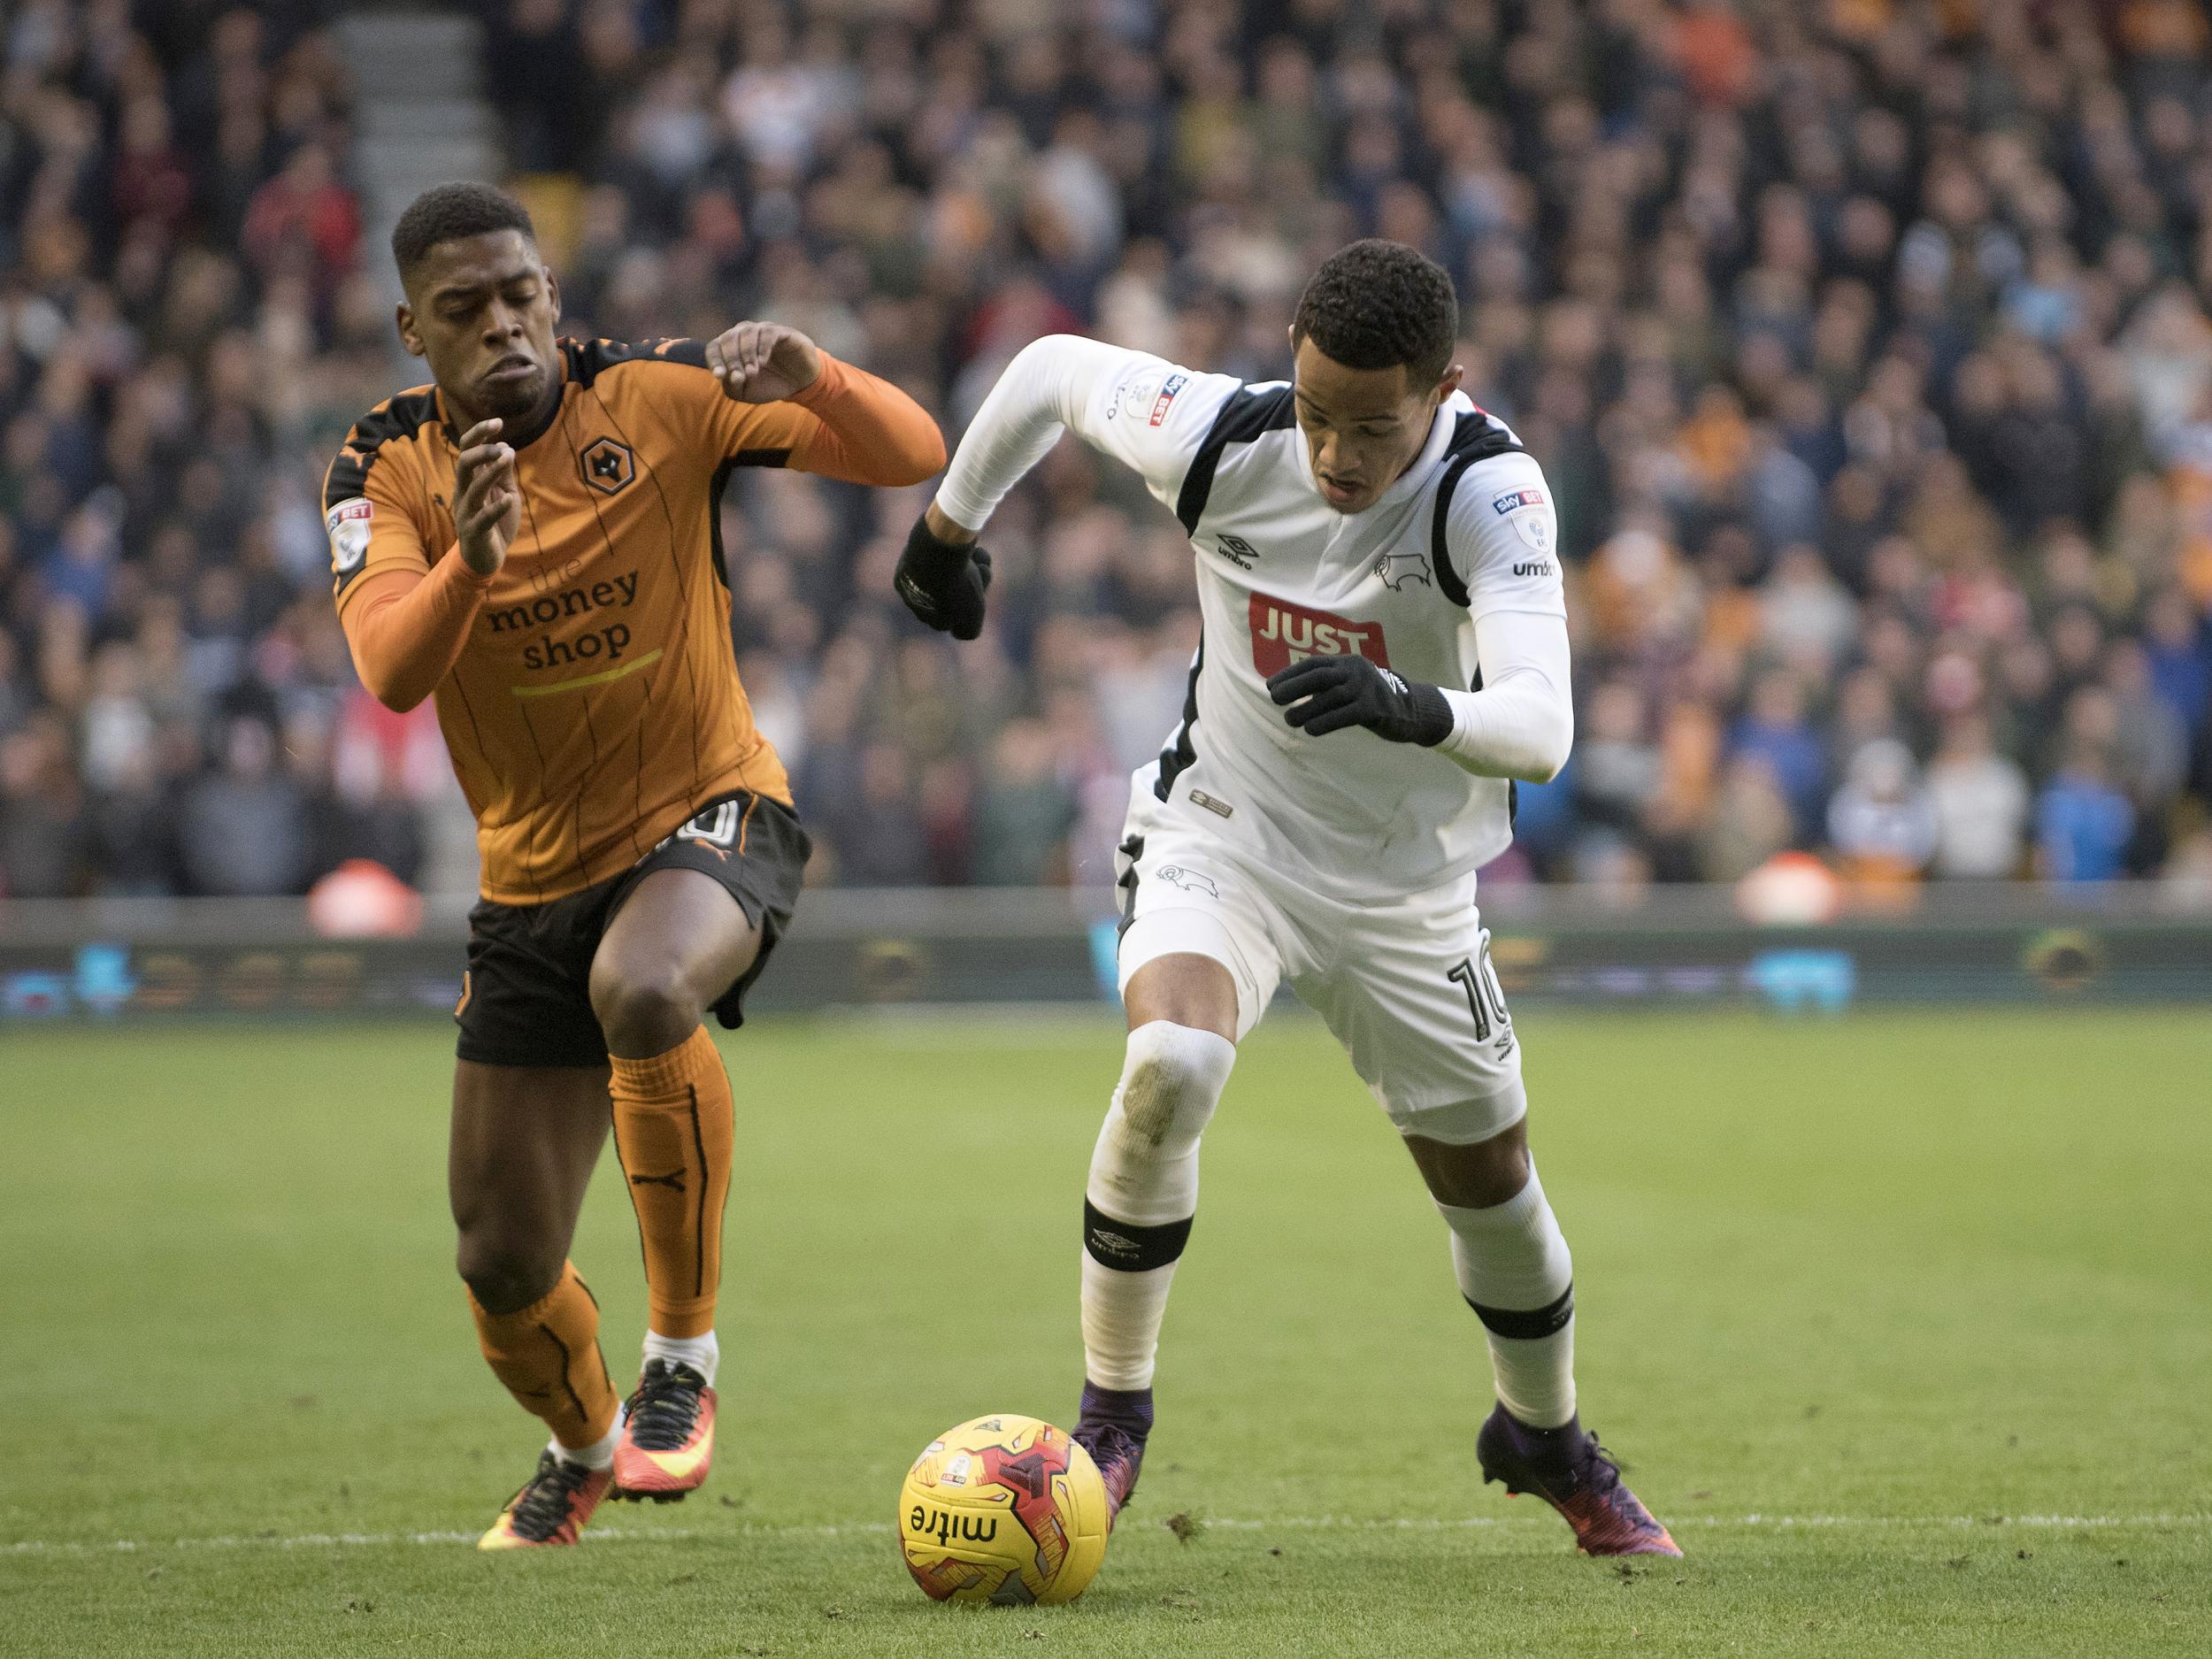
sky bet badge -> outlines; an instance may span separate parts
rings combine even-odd
[[[1552,544],[1551,521],[1545,511],[1547,501],[1541,488],[1529,488],[1502,494],[1493,500],[1494,511],[1505,518],[1523,542],[1536,553],[1549,554]]]
[[[326,522],[334,570],[341,577],[358,570],[365,562],[370,541],[373,506],[367,499],[357,498],[337,503],[326,512]]]

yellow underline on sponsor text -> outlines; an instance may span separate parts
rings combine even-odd
[[[657,648],[623,666],[546,685],[511,687],[511,694],[518,697],[541,697],[609,682],[646,667],[663,655],[663,649]]]

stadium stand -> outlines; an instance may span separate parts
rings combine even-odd
[[[1558,496],[1576,630],[1579,743],[1558,782],[1522,793],[1521,843],[1486,879],[1731,880],[1794,847],[1865,878],[2212,879],[2212,67],[2204,10],[2191,1],[1297,0],[1282,6],[1113,0],[1073,8],[921,0],[487,0],[481,77],[580,334],[700,334],[764,315],[910,387],[956,434],[1002,365],[1038,334],[1074,329],[1257,380],[1287,372],[1286,323],[1304,274],[1348,237],[1381,234],[1424,247],[1459,279],[1470,391],[1518,427]],[[435,889],[472,879],[434,725],[383,711],[358,688],[331,611],[317,484],[351,419],[396,388],[387,252],[365,234],[351,85],[315,8],[26,0],[5,23],[0,121],[0,892],[13,895],[295,893],[351,857]],[[1173,723],[1197,626],[1180,536],[1140,490],[1064,447],[993,525],[995,628],[959,652],[903,619],[888,574],[922,492],[867,492],[764,471],[733,487],[723,510],[742,672],[823,849],[818,878],[849,885],[1104,884],[1127,777]]]

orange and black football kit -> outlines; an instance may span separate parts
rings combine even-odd
[[[434,694],[442,732],[478,825],[483,901],[473,910],[458,1052],[488,1064],[592,1064],[607,1057],[586,990],[591,956],[606,926],[641,876],[666,864],[702,870],[726,886],[764,935],[761,962],[788,920],[809,849],[778,756],[758,731],[735,666],[718,520],[720,493],[734,468],[785,465],[855,483],[910,485],[943,465],[943,440],[928,415],[895,388],[825,355],[818,380],[786,402],[749,404],[726,397],[698,341],[561,342],[561,399],[540,431],[501,433],[514,451],[520,520],[501,570],[480,578],[459,558],[453,511],[457,433],[434,387],[394,396],[357,424],[328,473],[325,495],[337,607],[365,684],[385,703],[404,708]],[[715,1004],[724,1025],[737,1024],[742,982]]]
[[[488,1549],[572,1543],[603,1494],[680,1497],[706,1479],[713,1451],[712,1336],[734,1135],[733,1094],[717,1048],[703,1023],[662,1055],[610,1056],[588,995],[589,970],[608,924],[646,874],[668,866],[703,870],[733,894],[763,936],[758,961],[714,1003],[726,1025],[790,918],[809,851],[778,757],[757,727],[736,670],[718,523],[720,494],[734,467],[787,465],[856,483],[917,484],[944,465],[943,440],[930,418],[895,388],[826,357],[818,380],[787,401],[750,405],[727,397],[695,340],[562,344],[560,398],[538,430],[502,430],[514,451],[519,523],[500,571],[480,578],[460,559],[452,511],[458,434],[434,388],[402,393],[358,422],[329,472],[325,497],[339,614],[365,686],[390,707],[410,709],[430,695],[479,828],[483,892],[472,917],[457,1047],[463,1061],[513,1066],[606,1065],[614,1135],[638,1218],[649,1302],[649,1340],[696,1363],[650,1358],[618,1434],[618,1402],[598,1343],[598,1306],[571,1263],[544,1297],[520,1310],[494,1312],[470,1297],[482,1354],[518,1402],[549,1425],[563,1455],[549,1451],[480,1543]]]

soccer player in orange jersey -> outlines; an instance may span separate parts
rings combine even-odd
[[[809,849],[777,755],[757,728],[735,667],[717,511],[732,468],[786,465],[859,484],[911,486],[942,468],[944,442],[931,418],[897,389],[833,358],[791,328],[746,321],[710,342],[555,342],[559,294],[521,204],[493,188],[460,183],[427,191],[398,220],[392,243],[404,288],[398,333],[434,380],[381,404],[356,426],[329,471],[325,498],[339,614],[365,685],[402,711],[430,697],[479,826],[483,896],[472,913],[451,1122],[449,1184],[459,1261],[486,1360],[519,1403],[550,1426],[551,1443],[482,1540],[485,1548],[572,1543],[603,1495],[680,1497],[706,1478],[713,1447],[716,1296],[733,1133],[732,1091],[702,1012],[736,1026],[742,998],[790,918]],[[597,1306],[566,1256],[585,1189],[610,1127],[640,1224],[651,1316],[639,1387],[619,1402],[597,1343]]]

